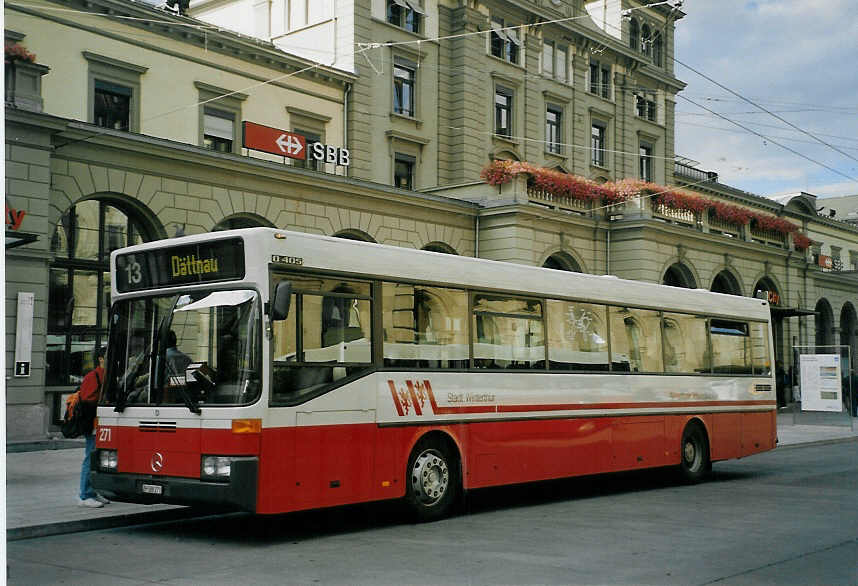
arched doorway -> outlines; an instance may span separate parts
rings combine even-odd
[[[850,302],[846,302],[841,310],[840,319],[840,344],[849,348],[849,350],[843,349],[843,374],[849,376],[849,386],[843,391],[851,393],[851,414],[855,417],[858,410],[858,365],[856,365],[858,348],[858,315],[854,306]]]
[[[741,287],[736,277],[730,271],[725,269],[718,273],[713,280],[710,290],[714,292],[740,296],[742,295]]]
[[[423,246],[422,250],[441,253],[455,255],[459,254],[451,247],[444,243],[440,242],[432,242]]]
[[[334,234],[334,237],[365,242],[376,243],[374,239],[366,233],[359,230],[349,229]]]
[[[212,231],[218,231],[258,227],[265,227],[274,228],[275,226],[265,218],[256,214],[248,213],[240,213],[225,218],[219,222],[214,226]]]
[[[781,296],[779,290],[772,279],[768,277],[763,277],[755,284],[753,296],[756,298],[768,301],[772,309],[771,313],[775,355],[776,364],[778,361],[785,369],[787,364],[784,358],[783,335],[783,322],[784,318],[781,312],[777,311],[781,303]]]
[[[60,217],[51,239],[51,252],[56,256],[49,269],[48,309],[45,386],[77,385],[82,379],[83,374],[94,367],[94,350],[107,343],[108,323],[107,318],[110,305],[109,255],[113,250],[155,239],[165,235],[131,205],[116,197],[106,197],[81,200],[69,208]]]
[[[818,301],[815,307],[816,316],[815,323],[815,344],[818,346],[830,346],[835,344],[834,339],[834,319],[832,307],[828,301],[823,298]]]
[[[688,267],[681,263],[675,263],[666,270],[662,280],[662,284],[675,287],[692,288],[697,288],[696,280]]]
[[[543,262],[542,267],[558,270],[577,272],[582,272],[580,265],[571,255],[563,252],[559,252],[552,254]]]

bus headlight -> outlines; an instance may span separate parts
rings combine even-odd
[[[99,469],[108,472],[115,472],[118,467],[118,456],[116,450],[100,449],[98,455]]]
[[[201,461],[201,479],[216,480],[224,481],[229,479],[231,472],[232,457],[211,455],[203,455]]]

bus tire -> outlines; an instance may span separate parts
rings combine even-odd
[[[696,422],[689,422],[683,431],[680,449],[680,461],[679,472],[680,480],[687,484],[695,484],[705,480],[711,470],[711,463],[707,436],[702,425]]]
[[[416,521],[425,522],[440,519],[449,515],[457,502],[461,491],[460,469],[458,461],[448,443],[436,438],[423,438],[416,445],[409,458],[406,479],[406,489],[405,504]]]

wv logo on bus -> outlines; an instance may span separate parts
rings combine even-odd
[[[389,379],[388,384],[398,415],[401,416],[410,415],[413,408],[414,414],[419,416],[423,414],[424,409],[428,400],[434,413],[436,404],[429,380],[419,381],[405,380],[405,387],[397,387],[394,381]]]

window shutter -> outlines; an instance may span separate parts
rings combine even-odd
[[[233,117],[225,113],[214,113],[206,111],[204,115],[204,135],[216,137],[230,140],[234,140],[234,124]]]

